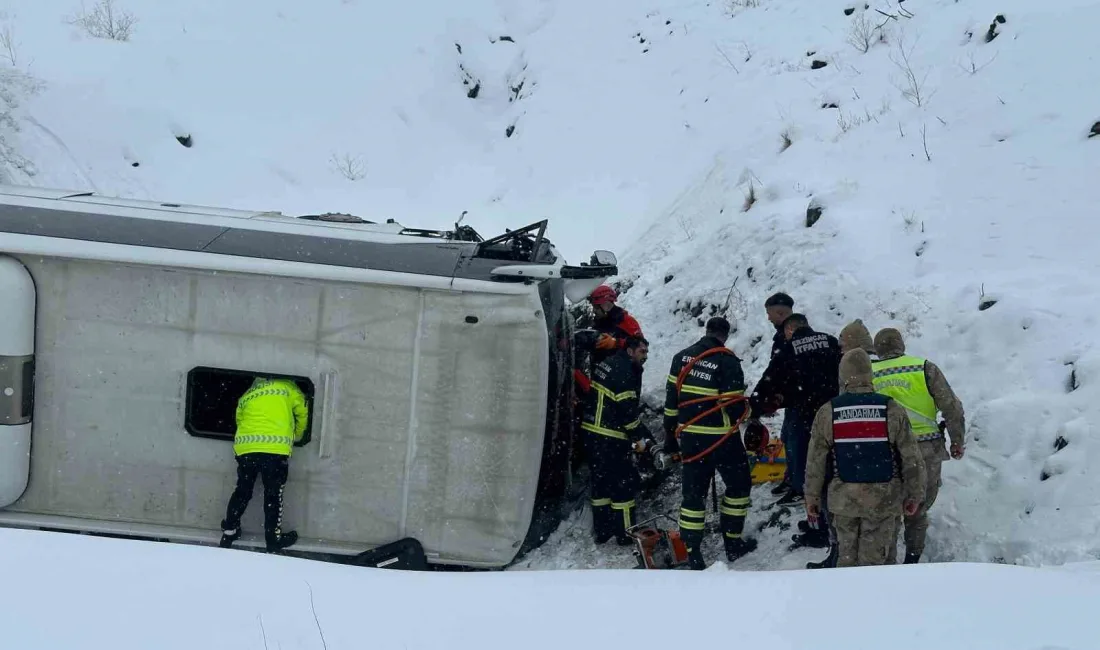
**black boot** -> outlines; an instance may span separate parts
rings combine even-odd
[[[806,547],[813,548],[827,548],[830,544],[828,531],[819,529],[812,529],[812,530],[792,536],[794,544],[794,548]]]
[[[241,537],[242,532],[240,528],[239,524],[230,527],[228,519],[221,521],[222,532],[222,536],[218,545],[223,548],[230,548],[233,542],[237,540]]]
[[[704,558],[698,545],[688,548],[688,566],[690,570],[695,570],[700,571],[706,569],[706,563]]]
[[[834,544],[830,546],[829,553],[825,559],[819,562],[809,562],[806,566],[807,569],[814,569],[835,568],[837,562],[839,549],[837,545]]]
[[[921,557],[921,553],[913,553],[907,552],[904,560],[904,564],[918,564]]]
[[[800,532],[805,533],[809,532],[816,529],[807,520],[801,520],[796,524]]]
[[[728,562],[732,563],[756,549],[758,545],[757,539],[751,538],[737,538],[735,539],[725,538],[725,548]]]
[[[223,530],[222,536],[218,545],[222,548],[230,548],[233,542],[241,537],[241,531],[239,527],[232,530]]]
[[[776,505],[782,506],[789,505],[796,505],[804,502],[804,498],[802,494],[792,490],[788,490],[785,495],[776,502]]]
[[[274,552],[282,550],[291,546],[298,541],[298,534],[295,530],[275,535],[267,535],[266,539],[267,549],[268,552]]]
[[[771,490],[771,494],[776,495],[780,495],[785,493],[790,490],[790,483],[785,477],[778,485]]]
[[[606,543],[614,536],[614,532],[611,520],[612,512],[609,505],[593,506],[592,509],[594,540],[597,545]]]
[[[609,524],[609,530],[613,531],[617,546],[628,546],[635,542],[628,532],[634,525],[633,510],[635,506],[622,503],[613,503],[611,507],[611,518]]]

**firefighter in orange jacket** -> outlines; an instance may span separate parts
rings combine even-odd
[[[588,299],[593,308],[595,319],[593,327],[597,334],[594,347],[591,351],[590,365],[592,367],[624,348],[628,338],[643,338],[643,333],[636,319],[628,312],[615,304],[618,296],[614,289],[606,285],[600,285],[590,295]],[[590,391],[590,378],[578,367],[574,372],[574,377],[582,395]]]

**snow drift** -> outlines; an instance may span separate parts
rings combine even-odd
[[[683,600],[690,593],[692,625],[700,625],[702,637],[733,638],[747,647],[923,650],[927,649],[1082,650],[1096,646],[1089,618],[1067,614],[1060,602],[1088,603],[1100,598],[1100,574],[1087,565],[1075,571],[982,565],[920,566],[759,574],[722,572],[593,571],[476,574],[417,573],[352,568],[231,550],[101,539],[30,531],[1,531],[0,569],[8,586],[0,595],[0,636],[10,648],[190,649],[195,648],[466,648],[560,648],[564,644],[587,648],[621,646],[624,635],[668,648],[684,643]],[[627,618],[627,626],[612,624],[598,613]],[[837,598],[837,594],[875,594],[871,597]],[[656,617],[647,621],[642,613],[655,607]]]

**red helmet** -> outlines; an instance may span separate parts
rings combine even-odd
[[[617,300],[617,293],[610,286],[604,285],[600,285],[591,293],[588,299],[594,305],[613,303]]]

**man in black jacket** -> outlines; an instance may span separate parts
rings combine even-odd
[[[787,340],[772,360],[750,398],[754,415],[767,412],[767,404],[776,402],[776,394],[781,396],[786,418],[790,420],[787,449],[787,462],[791,471],[790,491],[778,502],[786,506],[801,503],[805,477],[806,458],[813,419],[818,409],[839,394],[839,372],[840,352],[839,341],[831,335],[814,331],[804,315],[795,313],[787,318],[783,326]],[[828,545],[827,536],[821,547]]]
[[[679,521],[681,536],[688,550],[690,569],[699,570],[707,568],[700,548],[704,537],[705,501],[715,470],[721,475],[725,488],[719,512],[727,559],[732,562],[755,549],[758,541],[743,537],[744,524],[750,504],[751,476],[746,452],[737,424],[747,408],[744,401],[736,401],[706,416],[702,415],[724,401],[743,397],[746,388],[740,360],[725,346],[731,327],[726,318],[714,317],[707,322],[705,337],[673,356],[667,381],[664,426],[667,439],[674,437],[678,428],[681,432],[680,447],[684,462],[682,468],[682,504]],[[687,364],[691,365],[680,384],[680,375]],[[731,435],[715,447],[725,434],[732,431]],[[717,351],[699,358],[710,350]],[[688,403],[704,399],[696,404]]]
[[[634,524],[633,513],[639,478],[632,464],[630,452],[642,452],[654,443],[649,431],[640,420],[640,376],[648,354],[648,343],[643,337],[629,337],[623,349],[593,365],[591,387],[587,394],[581,427],[585,432],[585,451],[590,463],[591,475],[590,495],[593,515],[593,526],[596,544],[601,544],[614,537],[619,545],[627,545],[633,542],[626,532]]]
[[[789,295],[781,291],[768,297],[764,304],[768,321],[776,328],[772,341],[770,360],[774,359],[787,340],[783,325],[784,321],[793,313],[794,299]],[[789,449],[790,429],[796,418],[790,417],[790,412],[786,412],[780,434],[780,440],[784,444],[786,457],[790,458],[791,450]],[[791,489],[791,475],[789,461],[785,466],[784,478],[772,491],[773,495],[786,495]],[[781,391],[769,390],[763,390],[772,395],[776,402],[758,406],[753,413],[759,413],[762,406],[765,413],[774,411],[783,407]],[[761,392],[761,384],[757,384],[757,391]]]
[[[794,301],[792,297],[785,293],[780,292],[772,295],[765,302],[766,313],[769,321],[775,327],[776,331],[772,341],[771,358],[777,354],[787,339],[782,325],[793,312]]]

